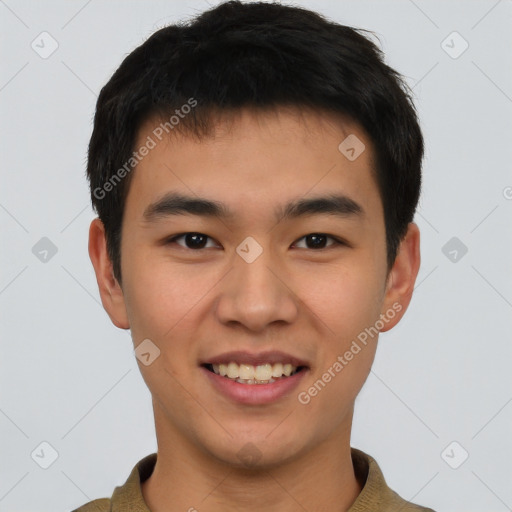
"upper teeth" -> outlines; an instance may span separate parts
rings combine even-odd
[[[264,381],[269,380],[273,377],[289,376],[297,370],[297,367],[290,364],[277,363],[273,365],[269,364],[264,364],[256,366],[245,364],[238,364],[234,362],[230,362],[229,364],[212,364],[215,373],[235,379],[239,378],[245,380],[254,379],[260,381]]]

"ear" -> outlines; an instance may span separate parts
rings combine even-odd
[[[381,315],[386,317],[385,325],[379,332],[384,332],[389,330],[397,324],[403,316],[411,300],[414,286],[420,265],[420,234],[418,226],[414,223],[409,223],[407,232],[401,243],[394,263],[388,277]],[[393,316],[391,317],[390,311],[393,311]]]
[[[99,218],[95,218],[91,223],[89,231],[89,242],[88,246],[90,259],[93,265],[103,306],[115,326],[124,329],[129,329],[129,323],[126,311],[124,296],[121,287],[118,282],[113,273],[113,267],[108,255],[104,225]]]

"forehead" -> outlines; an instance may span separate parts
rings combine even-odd
[[[360,196],[359,200],[380,200],[375,180],[373,150],[370,139],[358,123],[339,115],[304,109],[280,108],[266,111],[243,109],[225,114],[217,118],[208,134],[198,137],[184,130],[168,130],[159,140],[154,133],[161,133],[164,120],[154,118],[147,120],[139,131],[136,149],[146,144],[153,146],[133,171],[126,207],[139,209],[170,189],[203,197],[212,197],[238,208],[246,209],[252,204],[273,210],[276,202],[283,203],[290,199],[334,190]]]

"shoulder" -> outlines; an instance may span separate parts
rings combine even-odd
[[[96,499],[83,505],[76,509],[71,512],[111,512],[111,500],[108,498],[102,498],[100,499]]]
[[[433,509],[409,502],[403,498],[394,491],[389,489],[388,495],[385,499],[383,505],[388,507],[383,510],[396,510],[397,506],[401,512],[435,512]]]
[[[133,468],[129,476],[124,484],[117,486],[114,490],[111,498],[103,498],[94,500],[84,504],[71,512],[110,512],[113,510],[125,510],[127,505],[130,506],[130,510],[147,510],[145,506],[144,500],[141,489],[141,483],[150,476],[154,468],[157,457],[157,453],[153,453],[140,460]]]
[[[366,453],[358,449],[352,448],[352,457],[355,473],[359,481],[363,483],[362,491],[348,512],[366,512],[376,510],[380,512],[396,512],[398,509],[401,512],[436,512],[432,509],[413,503],[404,499],[397,493],[388,486],[381,470],[376,460]]]

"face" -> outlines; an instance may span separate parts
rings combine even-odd
[[[419,263],[417,234],[412,227],[389,276],[387,270],[383,208],[373,172],[371,141],[357,124],[324,114],[281,109],[271,113],[240,111],[236,117],[218,122],[214,136],[200,140],[176,134],[157,144],[135,169],[125,206],[121,248],[122,289],[106,277],[108,264],[101,241],[101,229],[91,230],[90,248],[104,304],[115,325],[130,329],[135,347],[145,340],[146,363],[138,365],[153,397],[158,437],[166,436],[230,464],[241,465],[248,456],[255,464],[270,465],[298,457],[329,440],[349,435],[354,401],[370,370],[376,348],[377,332],[392,328],[406,309]],[[357,158],[337,148],[350,135],[355,135],[366,147]],[[139,135],[140,147],[159,123],[155,121],[144,124]]]

